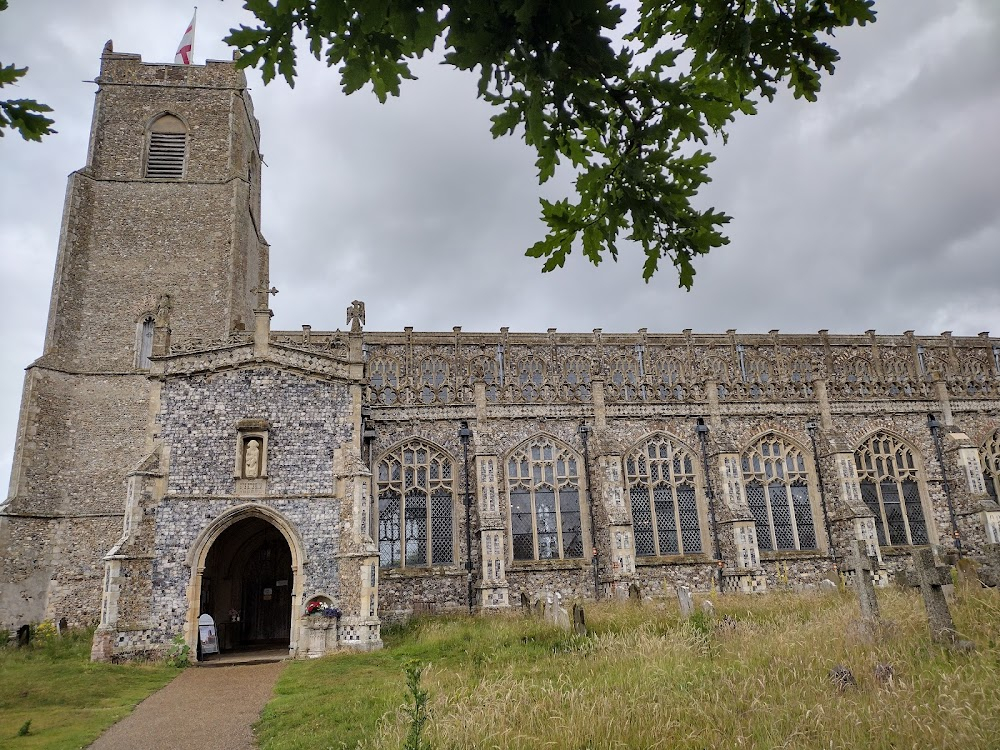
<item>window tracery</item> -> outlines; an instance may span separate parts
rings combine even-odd
[[[809,477],[803,452],[799,447],[770,432],[749,448],[742,456],[742,469],[748,506],[754,518],[760,550],[813,549],[817,547],[809,484]]]
[[[386,357],[373,357],[368,361],[369,375],[369,382],[373,392],[374,400],[386,405],[392,405],[398,403],[399,373],[399,364],[394,359]]]
[[[564,377],[569,400],[589,401],[591,394],[591,377],[592,365],[591,361],[580,355],[571,355],[564,361]]]
[[[529,402],[539,400],[542,393],[542,389],[545,384],[545,368],[544,363],[540,358],[528,355],[520,359],[517,364],[518,382],[522,398]]]
[[[424,358],[419,365],[419,386],[420,402],[427,404],[436,402],[447,403],[452,400],[452,394],[448,382],[449,369],[446,360],[439,356],[430,356]]]
[[[608,369],[608,382],[609,400],[635,401],[638,395],[639,372],[637,364],[633,357],[619,356],[611,359]]]
[[[378,463],[378,513],[377,522],[380,565],[387,568],[446,564],[454,562],[454,505],[453,462],[449,456],[425,441],[413,440],[399,446],[383,456]]]
[[[584,550],[580,493],[579,460],[573,451],[545,436],[539,436],[514,451],[507,460],[507,475],[510,506],[513,560],[533,560],[583,557]]]
[[[855,459],[859,476],[862,498],[874,515],[879,544],[883,546],[928,544],[929,540],[921,495],[918,482],[919,474],[912,449],[893,435],[880,431],[869,438],[856,450]]]
[[[636,556],[691,554],[702,552],[702,535],[696,489],[695,470],[696,463],[689,451],[665,435],[657,435],[650,438],[625,456],[625,476],[632,509]]]

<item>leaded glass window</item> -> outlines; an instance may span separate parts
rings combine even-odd
[[[765,436],[747,450],[742,457],[742,468],[748,505],[755,522],[758,545],[761,550],[813,549],[817,547],[809,483],[809,476],[803,451],[792,443],[772,433]]]
[[[980,450],[980,456],[987,492],[995,502],[1000,494],[1000,430],[997,430],[989,437]]]
[[[454,562],[454,509],[453,464],[451,458],[436,448],[421,441],[411,441],[396,448],[378,461],[378,511],[377,522],[380,565],[387,568],[447,564]]]
[[[512,548],[514,560],[582,558],[584,550],[582,525],[579,462],[574,452],[551,439],[543,436],[529,442],[513,452],[507,460],[507,477],[510,496]]]
[[[699,510],[697,500],[695,474],[696,462],[689,451],[665,435],[658,435],[650,438],[625,456],[625,477],[631,503],[635,543],[637,556],[651,556],[701,553],[703,549]]]
[[[399,373],[400,369],[397,361],[388,357],[372,357],[368,363],[369,379],[374,401],[388,405],[392,405],[398,402]]]
[[[857,449],[855,456],[863,501],[874,514],[879,544],[883,546],[929,544],[929,539],[918,480],[918,469],[912,450],[896,437],[880,431],[872,436]]]
[[[437,356],[431,356],[423,359],[419,366],[419,397],[422,403],[428,404],[436,401],[446,403],[452,401],[452,395],[448,384],[449,372],[447,363],[443,357]]]
[[[545,366],[541,359],[533,356],[526,356],[519,361],[517,366],[518,380],[521,395],[525,401],[535,401],[541,396],[541,389],[545,382]]]

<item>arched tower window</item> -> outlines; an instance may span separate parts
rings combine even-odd
[[[136,367],[140,369],[150,369],[150,359],[152,352],[155,323],[154,316],[150,315],[144,317],[138,327],[137,333],[136,352]]]
[[[997,430],[988,438],[980,450],[980,456],[987,492],[995,502],[1000,496],[1000,430]]]
[[[399,446],[383,456],[378,463],[378,516],[377,521],[380,564],[389,568],[453,563],[454,557],[453,511],[454,506],[453,463],[450,457],[431,445],[414,439]]]
[[[582,558],[584,549],[580,498],[579,461],[575,453],[545,436],[539,436],[514,451],[506,462],[510,504],[513,559],[520,560],[571,558]]]
[[[875,516],[879,545],[920,545],[929,543],[927,528],[918,481],[918,471],[912,450],[897,438],[884,432],[878,432],[862,444],[855,453],[855,457],[863,500]]]
[[[815,549],[817,545],[805,458],[801,449],[775,434],[767,434],[742,455],[742,467],[748,506],[754,518],[760,550]]]
[[[663,434],[652,437],[625,456],[625,476],[631,502],[637,556],[650,556],[701,553],[702,549],[702,537],[696,494],[695,471],[696,463],[690,452]]]
[[[187,153],[187,131],[182,121],[174,115],[163,114],[153,122],[150,129],[144,176],[148,178],[161,179],[183,179]]]

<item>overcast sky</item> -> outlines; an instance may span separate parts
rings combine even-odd
[[[295,90],[279,80],[264,88],[256,71],[249,72],[266,165],[263,175],[263,230],[272,248],[273,326],[284,329],[344,327],[344,310],[353,298],[366,301],[368,328],[483,331],[510,330],[613,331],[699,331],[861,332],[974,333],[1000,328],[1000,4],[993,0],[879,0],[876,25],[844,31],[836,41],[843,58],[816,105],[795,101],[787,94],[732,127],[702,199],[735,217],[727,229],[732,243],[698,262],[693,292],[680,291],[669,264],[647,285],[641,279],[641,252],[625,245],[620,263],[593,267],[576,253],[562,270],[542,275],[540,262],[522,254],[541,234],[532,153],[515,138],[493,141],[488,132],[491,108],[475,98],[475,79],[427,61],[416,66],[420,80],[404,84],[402,97],[380,106],[368,91],[344,97],[333,70],[303,59]],[[173,0],[14,0],[0,18],[0,63],[31,67],[26,80],[0,95],[34,98],[53,106],[58,134],[31,145],[8,133],[0,142],[0,286],[5,304],[0,321],[0,477],[9,474],[23,371],[41,352],[67,175],[84,165],[95,84],[101,50],[110,37],[116,51],[139,53],[146,62],[170,62],[193,9]],[[199,9],[194,61],[232,58],[221,39],[230,27],[251,21],[237,0],[208,0]],[[544,186],[549,197],[568,191],[570,175]]]

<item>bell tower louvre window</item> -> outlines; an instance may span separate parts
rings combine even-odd
[[[183,179],[187,152],[187,133],[184,125],[179,118],[169,114],[164,114],[151,125],[144,177],[155,179]]]

